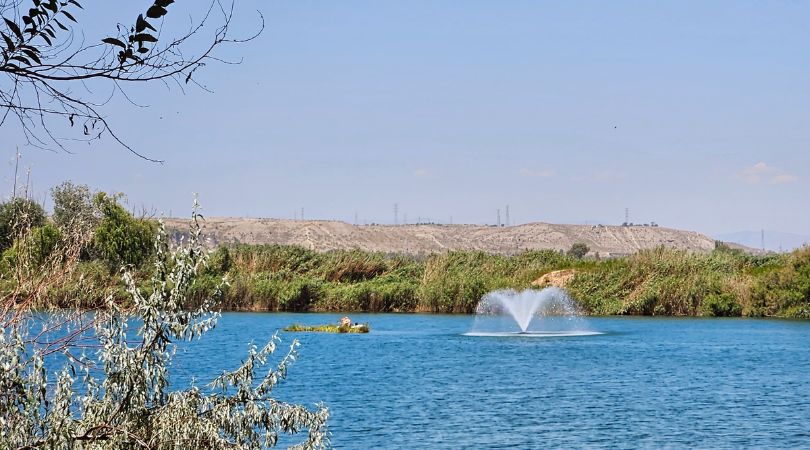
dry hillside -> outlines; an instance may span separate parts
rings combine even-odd
[[[357,248],[365,250],[395,253],[424,254],[454,250],[481,250],[493,253],[511,254],[526,250],[550,249],[567,251],[574,242],[584,242],[593,252],[605,257],[629,254],[639,250],[661,246],[698,251],[711,251],[716,241],[700,233],[659,227],[567,225],[536,223],[500,228],[476,225],[380,225],[358,226],[336,221],[307,221],[243,218],[207,218],[204,225],[206,233],[214,244],[276,244],[297,245],[320,251]],[[186,228],[185,220],[169,219],[165,223],[172,230],[181,231]]]

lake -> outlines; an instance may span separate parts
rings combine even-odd
[[[284,349],[294,337],[301,341],[300,358],[292,367],[287,381],[274,392],[280,400],[312,404],[323,400],[331,410],[330,427],[334,448],[495,448],[604,447],[615,448],[666,447],[738,448],[743,447],[810,447],[810,322],[771,320],[659,318],[586,318],[584,327],[604,334],[573,337],[495,337],[467,336],[475,321],[472,316],[352,314],[353,321],[370,322],[373,331],[364,335],[281,333]],[[222,370],[235,367],[246,353],[247,343],[264,344],[276,330],[295,322],[309,324],[337,322],[339,314],[224,313],[217,327],[196,344],[179,351],[175,366],[178,385],[193,376],[205,383]]]

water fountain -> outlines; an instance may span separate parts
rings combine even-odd
[[[602,334],[588,329],[587,323],[578,312],[577,306],[564,290],[556,287],[548,287],[541,290],[529,289],[521,291],[509,290],[500,290],[491,292],[484,296],[477,306],[475,323],[472,331],[466,335],[481,336],[495,336],[518,335],[530,337],[581,336]],[[532,327],[533,322],[539,322],[537,327]],[[543,320],[535,321],[535,317]],[[518,330],[513,331],[516,325]]]

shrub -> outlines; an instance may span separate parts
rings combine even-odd
[[[701,311],[703,315],[723,317],[740,316],[742,312],[742,308],[732,293],[709,293],[703,301]]]
[[[60,241],[61,237],[61,232],[54,226],[50,224],[45,225],[34,228],[31,232],[21,236],[14,243],[12,247],[3,252],[3,266],[7,269],[3,271],[5,272],[19,264],[19,258],[26,258],[26,264],[38,266],[44,263],[46,259],[53,253]]]
[[[221,246],[211,254],[206,267],[206,272],[211,274],[222,275],[227,273],[231,269],[232,263],[231,255],[227,246]]]
[[[135,218],[119,204],[116,196],[109,196],[101,191],[94,198],[94,204],[99,210],[101,214],[101,221],[95,232],[93,244],[94,250],[98,257],[107,262],[109,267],[114,270],[122,266],[132,266],[139,267],[152,255],[157,226],[155,222],[144,219]]]
[[[32,228],[40,227],[45,224],[45,213],[43,207],[32,200],[25,198],[16,198],[8,202],[0,205],[0,251],[4,250],[12,246],[15,240]]]
[[[56,226],[63,230],[91,232],[98,225],[99,219],[96,208],[91,197],[91,191],[87,185],[76,185],[69,181],[67,181],[51,189],[51,195],[54,203],[52,219]]]

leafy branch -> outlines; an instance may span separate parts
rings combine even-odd
[[[174,38],[163,37],[163,24],[175,0],[156,0],[128,26],[117,25],[117,33],[88,44],[83,38],[77,39],[83,6],[76,0],[32,0],[32,7],[24,13],[23,0],[0,0],[0,10],[5,30],[0,29],[0,74],[5,76],[0,82],[0,129],[12,121],[17,123],[27,143],[38,148],[69,150],[65,145],[72,141],[89,142],[107,136],[140,157],[152,161],[158,161],[135,151],[114,131],[103,110],[118,93],[134,105],[125,89],[131,84],[158,82],[168,87],[176,86],[185,94],[185,86],[190,84],[208,91],[194,79],[196,72],[211,62],[235,64],[218,56],[216,51],[224,44],[238,44],[254,40],[264,29],[263,16],[256,32],[245,38],[232,38],[230,32],[233,16],[233,2],[227,7],[219,0],[212,0],[197,23],[192,23],[187,31]],[[203,28],[212,22],[216,23],[213,33],[203,37]],[[110,92],[105,95],[97,94],[98,90]]]

